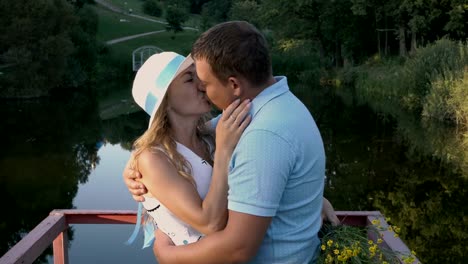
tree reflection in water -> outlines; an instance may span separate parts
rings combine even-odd
[[[367,107],[344,106],[342,100],[325,91],[316,98],[311,108],[318,120],[318,124],[325,142],[327,157],[327,182],[325,194],[338,210],[379,210],[392,219],[392,223],[401,228],[401,236],[411,249],[415,250],[423,263],[463,263],[466,258],[466,246],[468,242],[467,193],[466,189],[468,176],[467,164],[468,146],[467,142],[468,138],[454,128],[448,128],[435,123],[426,121],[419,123],[409,117],[403,120],[396,121],[383,118],[372,113]]]
[[[445,128],[429,122],[419,123],[408,117],[397,122],[374,114],[367,107],[355,106],[353,99],[348,99],[348,106],[328,88],[294,91],[309,108],[316,120],[324,140],[327,157],[327,181],[325,194],[338,210],[380,210],[401,228],[401,235],[410,247],[415,250],[423,263],[462,263],[466,258],[467,228],[466,180],[468,175],[466,168],[468,137],[459,136],[454,128]],[[76,95],[69,103],[47,100],[20,102],[3,102],[0,106],[0,112],[3,118],[2,135],[4,139],[3,151],[0,155],[0,191],[2,207],[6,212],[0,222],[0,255],[5,252],[55,208],[73,208],[72,202],[80,183],[86,183],[93,167],[99,163],[98,148],[105,143],[118,144],[130,151],[132,142],[146,129],[148,118],[144,112],[118,116],[112,119],[100,120],[96,104],[83,96]]]
[[[4,253],[44,218],[55,208],[72,208],[72,201],[77,192],[78,183],[86,183],[93,163],[99,162],[95,145],[99,138],[100,123],[96,116],[94,103],[80,95],[76,95],[66,103],[60,100],[46,99],[23,101],[6,101],[1,103],[0,110],[4,125],[2,134],[4,142],[0,158],[0,198],[4,212],[0,226],[0,254]]]

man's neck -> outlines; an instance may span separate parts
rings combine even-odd
[[[245,92],[245,94],[240,98],[241,100],[242,101],[246,99],[248,99],[252,100],[257,96],[263,91],[269,87],[276,83],[276,78],[275,80],[274,76],[271,76],[267,81],[260,85],[256,86],[251,86],[244,90]]]

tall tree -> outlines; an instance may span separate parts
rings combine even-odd
[[[232,4],[232,0],[212,0],[205,3],[202,7],[201,15],[202,15],[201,21],[201,25],[202,31],[210,27],[214,24],[226,21],[228,19]]]
[[[184,22],[188,19],[188,14],[186,10],[180,7],[170,5],[170,6],[167,7],[166,12],[166,20],[168,24],[167,29],[176,33],[184,30],[182,26]]]
[[[89,8],[84,12],[79,12],[84,8],[77,8],[65,0],[39,0],[35,1],[21,0],[5,0],[0,2],[0,49],[0,63],[8,66],[0,77],[0,97],[32,97],[48,95],[55,88],[81,85],[88,79],[96,60],[96,42],[95,37],[97,29],[97,17]]]
[[[78,21],[73,14],[73,7],[65,1],[58,0],[52,1],[40,0],[36,1],[18,0],[4,0],[1,7],[3,14],[0,18],[1,30],[0,52],[6,64],[15,65],[0,79],[0,83],[3,87],[2,96],[23,96],[27,97],[47,95],[51,89],[60,84],[64,76],[68,58],[73,52],[74,46],[69,36],[72,27],[76,25]]]
[[[465,0],[451,0],[450,3],[450,7],[447,13],[449,17],[448,20],[444,26],[444,30],[448,33],[451,38],[462,40],[468,38],[468,5]],[[442,2],[447,2],[446,0]]]
[[[230,14],[229,18],[232,20],[240,20],[247,21],[253,24],[258,27],[259,27],[261,23],[259,19],[260,15],[260,7],[257,1],[251,0],[234,0],[231,7]]]

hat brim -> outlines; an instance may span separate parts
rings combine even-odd
[[[169,83],[169,86],[171,85],[173,80],[176,78],[194,63],[194,61],[192,58],[191,54],[188,54],[179,66],[176,72],[172,78]],[[151,114],[149,123],[148,128],[150,128],[153,122],[154,117],[159,107],[155,107],[152,113]],[[169,87],[167,87],[165,94],[167,91]]]
[[[186,58],[184,60],[180,65],[176,73],[171,81],[172,84],[173,79],[175,79],[177,77],[189,67],[194,63],[194,61],[191,56],[191,54],[188,54]]]

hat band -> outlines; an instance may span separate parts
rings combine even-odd
[[[145,103],[145,112],[151,116],[158,100],[156,96],[150,91],[149,91],[146,98]]]
[[[185,59],[182,55],[178,55],[172,59],[160,73],[156,80],[155,87],[158,90],[162,90],[163,94],[169,85],[181,64]],[[157,97],[152,91],[148,91],[145,101],[145,111],[151,116],[156,105],[158,101]]]

